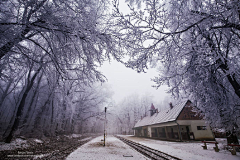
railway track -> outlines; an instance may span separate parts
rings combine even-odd
[[[141,153],[147,157],[152,159],[153,160],[181,160],[181,159],[170,155],[165,153],[158,150],[156,150],[146,146],[140,144],[129,140],[119,136],[114,136],[119,139],[136,150]]]

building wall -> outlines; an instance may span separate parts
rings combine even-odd
[[[144,137],[148,137],[148,132],[147,134],[148,130],[148,128],[149,127],[146,126],[142,127],[142,136]]]
[[[159,127],[158,129],[157,127],[158,135],[157,134],[158,138],[165,139],[167,139],[168,136],[166,131],[166,127]]]
[[[202,120],[203,118],[203,117],[199,115],[201,114],[196,114],[198,113],[192,111],[193,109],[193,107],[189,106],[188,107],[188,103],[182,110],[177,119],[178,120]]]
[[[209,126],[209,125],[206,124],[204,120],[178,120],[175,122],[171,122],[162,124],[147,126],[141,128],[143,129],[139,129],[138,132],[141,132],[141,135],[134,135],[139,136],[154,138],[174,140],[184,140],[194,140],[192,139],[199,140],[214,140],[214,136]],[[164,128],[166,133],[165,137],[160,136],[165,134],[162,134],[162,133],[162,128]],[[189,131],[187,133],[187,129],[188,127]],[[181,134],[179,134],[179,129],[181,132]]]
[[[196,140],[214,140],[214,136],[211,130],[209,125],[204,122],[206,121],[202,120],[177,120],[177,123],[179,123],[179,125],[187,125],[191,126],[190,129],[191,132],[193,132],[195,139]],[[205,130],[198,130],[200,129],[207,129]]]
[[[148,126],[148,136],[146,137],[152,137],[151,130],[151,126]]]

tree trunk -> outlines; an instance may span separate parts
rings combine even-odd
[[[231,77],[231,75],[227,75],[227,77],[232,86],[233,87],[236,94],[240,99],[240,84],[236,81],[235,76],[235,75],[234,73]]]
[[[25,102],[29,92],[31,89],[34,83],[34,81],[36,77],[42,68],[42,64],[37,71],[35,73],[31,79],[29,84],[27,84],[27,87],[25,91],[17,108],[17,112],[16,116],[14,120],[13,126],[12,126],[9,134],[6,138],[5,141],[6,143],[10,143],[13,137],[14,132],[19,128],[20,120],[24,110]]]
[[[14,79],[11,78],[6,87],[2,94],[2,95],[0,99],[0,109],[2,109],[2,105],[4,101],[8,94],[9,89]],[[2,112],[1,114],[0,112],[0,118],[1,116]]]
[[[43,74],[42,72],[38,80],[36,88],[34,92],[29,106],[28,107],[26,115],[23,119],[23,123],[21,128],[25,128],[23,127],[27,128],[24,126],[27,126],[27,123],[29,125],[28,120],[31,113],[34,107],[32,107],[34,100],[38,100],[36,98],[37,94],[40,84]]]
[[[239,145],[238,139],[235,133],[233,132],[235,131],[228,131],[227,133],[226,131],[227,143],[230,144],[234,144]]]
[[[50,120],[49,131],[51,135],[52,136],[56,135],[55,134],[54,130],[55,132],[54,125],[54,98],[55,96],[53,92],[53,95],[51,103],[51,112],[50,116],[51,114]]]
[[[45,111],[46,111],[47,108],[50,103],[50,99],[51,101],[53,90],[48,97],[48,98],[45,102],[44,104],[37,113],[36,115],[37,115],[34,121],[34,123],[33,132],[40,128],[41,126],[41,121]],[[42,134],[41,132],[40,134]]]

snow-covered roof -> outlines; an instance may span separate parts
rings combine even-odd
[[[159,112],[160,113],[156,113],[151,116],[147,116],[140,120],[135,124],[134,128],[146,126],[150,125],[163,123],[168,122],[175,121],[188,101],[185,101],[176,105],[171,109],[170,108]]]

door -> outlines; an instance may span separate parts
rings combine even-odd
[[[144,136],[147,137],[147,129],[144,129]]]
[[[189,126],[186,126],[187,136],[187,140],[191,139],[190,138],[190,133]]]
[[[174,135],[173,128],[171,128],[171,138],[175,139],[174,138]]]

